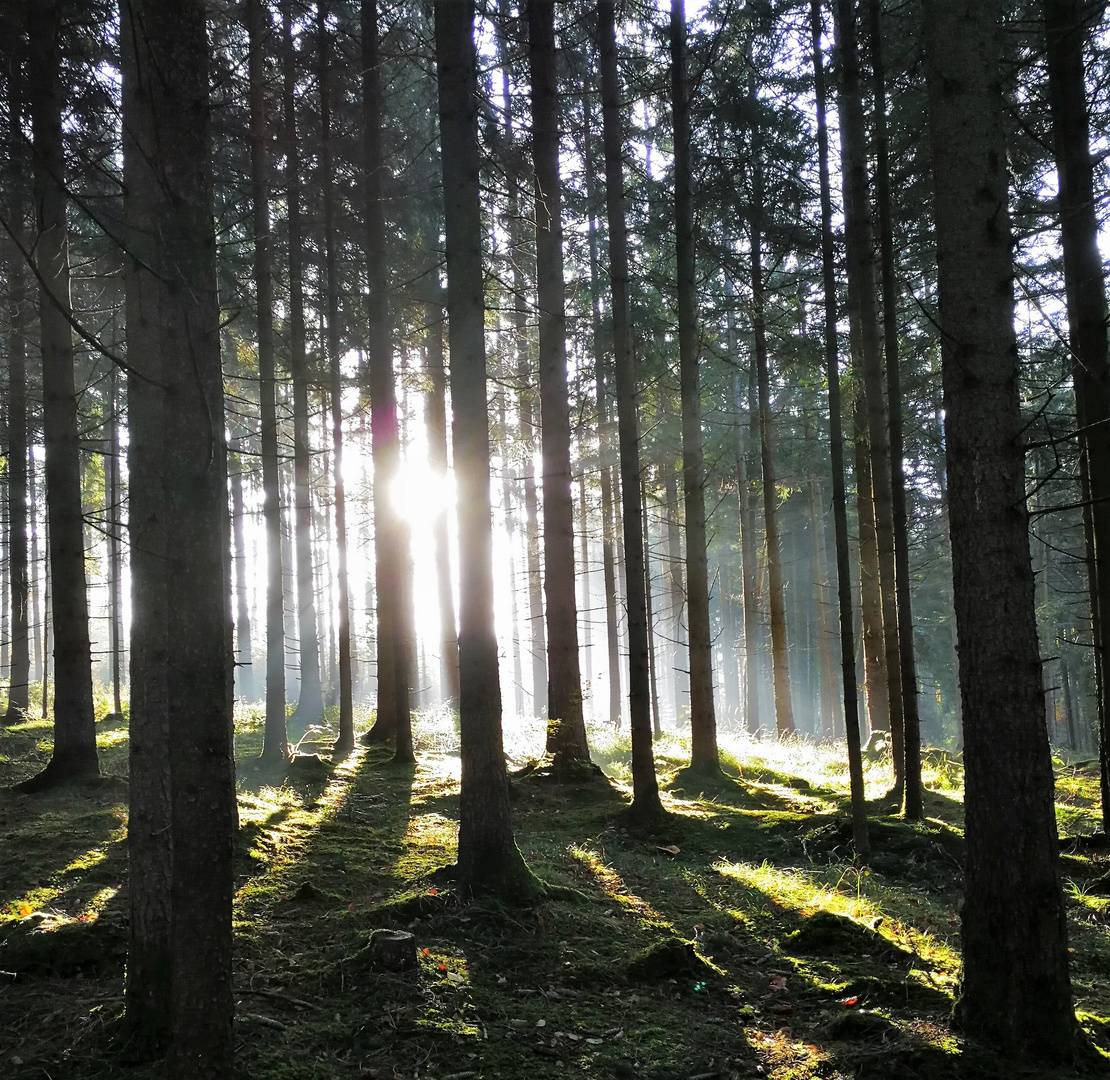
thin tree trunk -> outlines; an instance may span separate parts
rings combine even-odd
[[[544,578],[548,668],[548,717],[547,750],[557,764],[590,760],[583,714],[576,603],[570,451],[571,432],[567,376],[565,289],[563,270],[558,106],[554,0],[528,0],[527,7],[535,196],[542,470],[544,503],[543,518]]]
[[[815,79],[817,131],[822,229],[822,262],[825,309],[825,363],[829,402],[831,462],[844,713],[851,796],[853,841],[858,859],[866,860],[870,853],[867,815],[863,775],[856,674],[852,595],[847,520],[837,324],[835,265],[826,109],[825,67],[821,44],[822,34],[820,0],[811,0],[810,12],[812,49]]]
[[[304,725],[318,723],[324,715],[313,563],[311,473],[309,441],[309,405],[304,304],[304,267],[300,199],[301,191],[300,158],[296,126],[296,58],[292,34],[293,0],[286,0],[282,7],[283,41],[282,60],[288,250],[288,267],[290,287],[290,373],[292,382],[295,534],[298,633],[300,665],[300,686],[294,718]]]
[[[39,512],[37,464],[34,453],[28,453],[28,476],[30,549],[29,574],[29,605],[28,624],[33,654],[32,681],[41,680],[45,670],[42,632],[45,626],[45,619],[40,619],[39,590]]]
[[[965,900],[962,912],[963,976],[956,1016],[968,1035],[994,1042],[1015,1058],[1061,1062],[1073,1054],[1076,1027],[1069,981],[1066,915],[1061,887],[1051,759],[1043,725],[1043,704],[1026,509],[1022,414],[1018,397],[1018,352],[1014,326],[1013,273],[1001,63],[1004,5],[986,0],[971,6],[960,0],[931,0],[926,5],[929,129],[933,169],[950,517],[961,684],[965,707]]]
[[[400,464],[400,437],[389,318],[387,257],[383,181],[386,166],[382,141],[384,113],[377,6],[376,0],[361,0],[365,242],[366,267],[369,281],[368,314],[368,360],[374,473],[375,575],[377,586],[378,666],[378,723],[391,733],[395,741],[394,762],[415,762],[412,740],[410,691],[413,662],[412,569],[408,527],[391,502]],[[383,686],[389,684],[393,692],[383,695]],[[383,708],[393,713],[383,716]]]
[[[510,630],[515,714],[519,717],[524,716],[523,674],[519,634],[519,616],[517,590],[516,557],[513,551],[517,529],[513,504],[514,494],[514,476],[508,462],[508,393],[503,389],[498,395],[499,427],[504,439],[502,478],[502,502],[508,551],[507,564],[507,576],[510,599]]]
[[[691,768],[711,773],[719,770],[713,690],[712,649],[709,610],[708,560],[704,497],[705,473],[703,459],[700,391],[698,373],[697,309],[691,157],[690,107],[686,67],[686,21],[684,0],[671,0],[670,35],[674,151],[676,247],[676,272],[682,427],[683,483],[686,541],[687,595],[690,672]]]
[[[878,547],[872,491],[872,466],[866,417],[866,401],[861,389],[857,388],[858,395],[853,410],[853,441],[856,483],[857,522],[859,542],[860,587],[864,669],[868,724],[871,732],[890,733],[890,701],[883,629],[883,616]]]
[[[688,705],[688,673],[684,616],[685,606],[685,593],[676,474],[673,467],[663,464],[666,526],[666,557],[668,565],[668,587],[670,636],[671,678],[676,730],[680,725],[680,717]]]
[[[284,761],[288,755],[285,707],[284,601],[281,538],[280,479],[278,461],[270,208],[270,161],[265,79],[265,43],[270,31],[268,7],[264,9],[262,0],[248,0],[246,10],[250,104],[251,178],[254,236],[254,271],[258,333],[261,456],[263,491],[263,520],[266,542],[266,701],[262,757],[269,761]]]
[[[778,492],[774,462],[769,369],[765,319],[765,303],[762,258],[763,172],[758,126],[754,126],[752,158],[753,192],[751,227],[751,269],[752,313],[757,377],[762,479],[768,572],[773,684],[776,728],[780,737],[795,731],[790,681],[784,587],[782,572],[778,517]],[[749,85],[749,94],[755,107],[754,81]]]
[[[909,541],[905,485],[903,431],[896,288],[887,127],[885,78],[882,54],[882,0],[870,0],[870,36],[874,98],[875,181],[880,240],[887,398],[889,417],[894,573],[901,693],[903,746],[904,816],[911,821],[922,817],[921,739],[908,545]]]
[[[658,691],[655,639],[655,628],[653,610],[653,597],[650,554],[651,550],[646,487],[642,479],[641,484],[642,492],[644,547],[645,585],[645,615],[647,627],[650,695],[653,738],[658,739],[662,733]]]
[[[106,475],[107,498],[106,527],[108,544],[109,628],[109,663],[114,716],[122,717],[121,683],[122,641],[122,571],[121,528],[122,491],[120,465],[118,372],[114,364],[109,372],[108,407],[109,415]]]
[[[425,305],[426,333],[426,361],[429,380],[425,419],[427,433],[429,460],[433,473],[440,483],[447,483],[447,449],[446,382],[443,345],[444,313],[439,301]],[[459,699],[459,665],[454,593],[449,550],[447,508],[444,504],[437,512],[433,525],[433,538],[437,579],[437,591],[441,631],[441,671],[447,699],[457,707]]]
[[[816,476],[811,476],[809,482],[809,518],[812,530],[815,605],[814,624],[819,661],[819,674],[820,726],[817,733],[827,739],[833,739],[837,727],[834,681],[834,663],[831,650],[831,626],[829,616],[829,604],[826,598],[829,587],[826,548],[823,499],[820,482]]]
[[[623,142],[617,62],[614,6],[611,0],[598,0],[598,23],[610,271],[612,298],[615,374],[624,535],[629,654],[629,711],[631,735],[633,794],[632,814],[640,821],[656,820],[663,814],[655,771],[650,710],[650,680],[646,597],[645,550],[642,522],[637,407],[637,377],[632,350],[628,250],[622,153]]]
[[[578,481],[579,509],[579,552],[580,568],[577,573],[580,580],[581,596],[579,611],[582,627],[582,678],[584,687],[592,687],[593,677],[592,633],[588,505],[587,494],[587,480],[585,467],[581,460],[580,449],[580,467]],[[512,534],[507,521],[506,530],[510,543]],[[506,499],[507,511],[510,505]],[[510,561],[510,573],[513,566]],[[585,699],[582,705],[585,711]]]
[[[1105,627],[1110,614],[1110,442],[1105,425],[1110,421],[1110,361],[1108,357],[1106,290],[1098,242],[1100,230],[1095,203],[1083,53],[1091,16],[1099,9],[1095,6],[1085,15],[1078,0],[1044,0],[1050,102],[1061,215],[1061,231],[1070,343],[1074,357],[1073,377],[1078,418],[1080,453],[1086,464],[1089,528],[1085,529],[1090,549],[1092,611],[1098,630],[1095,638],[1104,832],[1110,832],[1110,726],[1105,689],[1106,657]]]
[[[434,11],[447,262],[453,458],[458,487],[460,610],[460,716],[462,769],[457,875],[464,887],[516,895],[534,893],[540,887],[526,866],[513,838],[501,726],[501,703],[493,604],[492,529],[482,253],[482,234],[477,121],[477,59],[473,34],[474,12],[472,0],[436,0]]]
[[[879,581],[892,749],[897,789],[901,788],[904,773],[903,714],[896,590],[890,432],[879,333],[865,127],[856,17],[856,0],[835,0],[835,40],[840,57],[839,106],[849,315],[853,361],[862,378],[865,396],[872,494],[879,565]]]
[[[29,489],[28,442],[26,343],[30,327],[30,307],[26,290],[26,275],[20,246],[25,246],[25,222],[23,161],[25,153],[18,127],[23,114],[23,79],[20,68],[21,51],[13,40],[7,50],[6,76],[9,116],[7,156],[9,195],[7,211],[8,225],[14,235],[6,247],[8,399],[7,490],[8,529],[7,534],[8,578],[10,593],[10,659],[8,697],[3,724],[23,723],[29,706],[30,660],[29,637],[30,568],[28,564],[28,493]]]
[[[70,323],[70,280],[62,119],[64,96],[61,80],[60,15],[56,0],[37,0],[28,6],[28,102],[32,125],[34,206],[38,217],[34,248],[39,291],[49,555],[55,647],[54,670],[54,744],[51,760],[43,772],[18,786],[24,792],[40,791],[69,780],[98,774],[93,698],[74,357]]]
[[[235,632],[237,658],[236,663],[239,696],[252,703],[257,699],[253,665],[253,646],[248,601],[247,555],[245,540],[245,513],[243,483],[244,459],[242,453],[236,452],[230,472],[230,483],[232,502],[232,529],[234,548],[235,599],[236,603]],[[242,446],[241,436],[235,440],[235,446]]]
[[[339,288],[334,173],[332,161],[330,32],[326,22],[327,5],[321,2],[317,11],[320,110],[321,114],[321,170],[324,193],[324,262],[326,305],[326,347],[330,379],[332,453],[333,460],[337,606],[338,612],[336,627],[339,686],[339,723],[333,754],[337,757],[347,756],[354,748],[350,611],[347,557],[347,536],[343,463],[342,382],[340,363]],[[379,677],[379,695],[384,681]],[[381,644],[379,640],[379,666],[381,662]]]

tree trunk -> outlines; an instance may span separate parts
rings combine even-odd
[[[210,161],[208,49],[204,6],[194,0],[151,4],[133,0],[123,8],[125,175],[127,232],[129,362],[140,367],[131,382],[132,568],[136,632],[132,706],[131,844],[149,864],[132,867],[132,951],[128,966],[129,990],[138,940],[147,961],[144,981],[133,986],[134,1019],[172,1035],[166,1073],[173,1080],[214,1080],[231,1075],[233,1052],[231,973],[232,842],[236,818],[232,748],[232,667],[226,464]],[[168,1012],[144,1016],[144,990],[153,995],[146,1002]],[[168,988],[151,982],[158,975],[171,977]]]
[[[389,318],[387,258],[383,182],[386,167],[382,142],[383,98],[376,0],[361,0],[364,143],[365,257],[369,283],[367,353],[371,402],[375,563],[378,637],[378,723],[393,733],[396,763],[415,762],[412,740],[410,689],[412,683],[413,645],[412,569],[408,527],[393,504],[393,490],[400,467],[400,437]],[[389,682],[393,692],[383,695],[381,688]],[[383,715],[383,706],[393,714]]]
[[[650,558],[651,548],[647,502],[646,485],[641,481],[643,513],[645,593],[645,615],[647,627],[650,698],[653,738],[658,739],[662,733],[659,703],[656,657],[655,628],[653,609],[653,595]]]
[[[676,260],[682,425],[683,486],[686,536],[687,604],[690,669],[691,768],[710,773],[719,769],[713,690],[712,647],[709,612],[708,560],[704,497],[705,473],[703,462],[700,391],[698,373],[698,342],[691,151],[690,106],[686,67],[686,21],[684,0],[671,0],[670,35],[674,145]]]
[[[426,304],[426,360],[429,379],[429,390],[426,402],[426,424],[430,463],[433,473],[443,485],[447,482],[446,382],[443,345],[444,313],[439,301]],[[440,619],[442,678],[448,700],[457,707],[459,698],[459,665],[454,593],[449,550],[447,508],[444,504],[437,512],[433,525],[433,538],[437,578],[437,591]]]
[[[265,42],[270,35],[269,8],[263,8],[262,0],[248,0],[246,10],[250,107],[251,175],[254,236],[254,270],[258,332],[258,356],[260,395],[260,432],[263,491],[263,519],[266,541],[266,702],[262,757],[269,761],[284,761],[288,755],[285,707],[284,601],[281,538],[280,482],[277,433],[270,211],[270,186],[271,172],[265,79]]]
[[[908,820],[920,820],[922,815],[921,740],[909,559],[909,542],[905,484],[901,388],[899,364],[897,302],[887,129],[885,79],[882,55],[882,0],[870,0],[870,37],[874,94],[875,179],[880,238],[887,399],[889,412],[892,518],[894,554],[894,575],[901,689],[903,748],[904,814]]]
[[[513,838],[501,726],[501,702],[493,607],[492,531],[482,252],[482,232],[477,120],[477,60],[473,34],[474,12],[472,0],[436,0],[434,10],[447,263],[453,457],[458,488],[460,607],[460,716],[462,768],[457,876],[464,887],[521,895],[541,888],[526,866]]]
[[[339,289],[334,173],[332,161],[330,32],[326,23],[327,4],[320,3],[317,10],[318,57],[319,65],[318,81],[321,118],[321,170],[324,193],[324,267],[326,302],[326,348],[330,379],[332,454],[333,459],[337,605],[338,611],[336,630],[338,656],[339,698],[338,734],[332,752],[337,757],[348,756],[354,747],[350,610],[347,562],[347,534],[343,466],[342,381],[340,364]],[[379,696],[385,680],[379,679]],[[379,640],[379,668],[381,664],[381,644]]]
[[[903,724],[897,604],[895,591],[893,510],[891,484],[891,447],[878,323],[878,312],[873,260],[873,243],[867,163],[867,148],[860,69],[855,0],[835,0],[836,43],[842,63],[838,97],[839,102],[848,299],[853,361],[863,380],[872,494],[878,555],[883,637],[892,748],[897,786],[903,779]]]
[[[1090,549],[1089,565],[1093,568],[1091,595],[1099,633],[1095,636],[1102,787],[1104,831],[1110,832],[1110,729],[1105,690],[1106,654],[1105,627],[1110,616],[1110,437],[1105,426],[1110,420],[1110,365],[1107,335],[1107,303],[1101,256],[1098,248],[1099,226],[1095,202],[1083,54],[1089,27],[1078,0],[1044,0],[1050,102],[1061,215],[1061,233],[1070,343],[1074,358],[1073,377],[1079,428],[1079,447],[1086,464],[1090,527],[1085,530]]]
[[[556,50],[553,0],[527,0],[535,194],[541,426],[541,444],[543,468],[543,550],[548,669],[548,729],[546,750],[559,763],[590,760],[583,715],[577,621],[570,453],[570,418],[567,379],[565,290],[563,269]]]
[[[666,557],[668,565],[668,588],[670,639],[670,673],[675,726],[680,728],[680,718],[688,705],[688,667],[684,616],[685,608],[685,591],[676,475],[673,467],[664,462],[663,468],[664,476],[666,545]]]
[[[810,15],[815,84],[822,230],[822,264],[825,307],[825,363],[829,402],[831,462],[844,713],[851,796],[853,841],[858,859],[865,860],[869,857],[869,838],[862,764],[855,657],[852,595],[847,521],[837,325],[835,264],[826,108],[825,67],[821,44],[820,0],[811,0]]]
[[[1000,1044],[1009,1056],[1059,1062],[1073,1052],[1075,1025],[1069,977],[1065,911],[1059,877],[1052,767],[1043,725],[1043,704],[1028,533],[1014,312],[1004,108],[1000,67],[1003,6],[995,1],[969,5],[959,0],[931,0],[927,5],[930,141],[932,146],[950,517],[961,686],[965,718],[965,900],[962,914],[963,982],[956,1015],[968,1034]]]
[[[632,350],[627,229],[625,212],[622,149],[624,140],[620,112],[621,97],[618,78],[614,6],[611,0],[598,0],[598,23],[610,271],[619,452],[622,488],[629,654],[629,711],[631,735],[633,794],[632,814],[639,821],[657,820],[664,812],[660,801],[654,761],[650,706],[650,682],[646,599],[645,550],[642,522],[637,407],[637,379]]]
[[[60,41],[61,23],[57,0],[35,0],[27,9],[28,41],[28,103],[32,126],[34,203],[38,224],[33,242],[39,290],[48,530],[55,649],[54,672],[54,742],[52,758],[43,772],[18,786],[24,792],[38,791],[98,772],[93,698],[81,488],[78,418],[70,318],[70,282],[62,118],[64,104]]]
[[[257,696],[253,665],[253,646],[248,601],[247,556],[244,525],[245,517],[243,482],[244,459],[242,453],[236,452],[230,474],[230,485],[232,500],[232,524],[236,611],[234,623],[236,648],[236,659],[238,695],[247,701],[254,702]],[[237,447],[242,446],[241,436],[234,441]],[[131,408],[135,408],[135,402],[131,402]]]
[[[754,126],[752,155],[753,191],[751,226],[751,263],[752,319],[755,342],[764,514],[768,570],[772,660],[776,729],[780,737],[795,731],[790,682],[784,588],[782,574],[778,519],[778,493],[774,462],[768,354],[764,313],[765,307],[762,256],[763,174],[758,126]],[[753,81],[749,88],[753,109],[756,105]]]
[[[109,629],[109,657],[110,677],[114,716],[122,716],[121,684],[122,642],[122,576],[121,511],[123,503],[120,464],[118,372],[114,364],[109,372],[108,407],[109,420],[108,425],[106,472],[106,527],[108,545]]]
[[[23,723],[29,706],[30,661],[29,634],[30,568],[28,564],[29,525],[28,520],[28,432],[25,340],[28,336],[30,307],[28,300],[23,255],[18,247],[25,247],[25,199],[23,169],[24,149],[18,128],[22,116],[23,78],[20,68],[20,50],[15,41],[7,41],[6,71],[9,117],[7,156],[9,192],[7,218],[13,237],[6,247],[8,395],[7,426],[7,504],[8,514],[7,547],[10,600],[9,640],[11,644],[8,695],[3,724]]]
[[[872,469],[866,415],[866,400],[861,388],[857,388],[857,396],[853,410],[853,442],[856,482],[856,496],[859,551],[862,636],[868,726],[871,732],[890,732],[890,701],[883,629],[883,615],[878,546],[872,490]]]
[[[304,303],[304,265],[302,241],[300,154],[296,126],[296,58],[292,34],[293,0],[286,0],[282,7],[283,41],[282,59],[289,281],[290,285],[290,373],[292,382],[295,534],[298,633],[300,664],[300,686],[294,719],[305,726],[323,720],[324,705],[321,679],[312,546],[311,462],[309,444],[309,412]]]

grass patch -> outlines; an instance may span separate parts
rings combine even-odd
[[[609,778],[573,786],[527,776],[513,783],[517,840],[532,870],[560,889],[527,909],[483,897],[465,901],[443,886],[436,872],[455,860],[458,808],[457,719],[446,709],[417,716],[418,766],[395,767],[386,748],[361,748],[345,762],[296,779],[258,762],[262,725],[256,708],[237,723],[239,830],[236,846],[235,975],[239,1077],[249,1080],[319,1080],[360,1075],[383,1078],[687,1078],[1010,1077],[1013,1068],[960,1038],[947,1023],[959,976],[962,804],[960,763],[938,750],[925,754],[926,822],[910,824],[874,806],[871,865],[862,868],[852,859],[842,747],[738,738],[725,742],[724,777],[707,783],[682,773],[689,746],[670,735],[656,748],[668,819],[653,833],[637,830],[621,812],[629,800],[627,738],[608,728],[592,733],[595,756]],[[29,799],[0,791],[0,969],[17,973],[0,977],[0,1060],[4,1077],[159,1077],[161,1065],[126,1065],[113,1039],[121,1014],[126,901],[126,786],[121,779]],[[1063,855],[1073,948],[1072,974],[1081,1022],[1095,1046],[1110,1054],[1110,892],[1105,851],[1074,846]],[[49,752],[50,726],[34,719],[0,733],[0,775],[7,785],[35,772]],[[1059,810],[1068,831],[1092,833],[1098,805],[1096,771],[1059,764]],[[372,967],[366,946],[383,926],[415,934],[419,965],[398,973]],[[98,727],[103,769],[119,778],[126,773],[126,725],[110,719]],[[532,722],[507,733],[508,755],[517,768],[542,757],[544,725]],[[892,784],[888,760],[867,764],[868,794],[877,801]],[[299,752],[325,754],[334,732],[327,727],[305,733]],[[1077,1074],[1064,1068],[1036,1073],[1049,1080]]]

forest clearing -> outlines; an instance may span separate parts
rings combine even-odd
[[[417,766],[398,766],[374,748],[291,779],[259,762],[260,720],[240,719],[235,924],[236,1075],[246,1080],[313,1080],[364,1076],[379,1080],[596,1077],[617,1080],[907,1078],[1104,1076],[1110,1054],[1110,852],[1083,848],[1082,836],[1098,829],[1096,767],[1054,761],[1075,1005],[1091,1049],[1077,1064],[1056,1069],[1006,1060],[960,1037],[948,1021],[959,974],[962,841],[961,765],[941,750],[925,753],[925,818],[917,824],[901,820],[881,798],[891,782],[889,759],[866,766],[873,854],[868,868],[852,859],[843,746],[723,739],[726,776],[706,791],[681,787],[686,748],[668,736],[656,750],[668,820],[650,833],[627,822],[628,741],[610,732],[590,732],[607,774],[564,785],[523,767],[542,747],[542,725],[510,737],[516,835],[527,862],[556,893],[534,904],[464,899],[437,884],[436,871],[453,861],[458,811],[457,732],[449,713],[439,711],[416,719]],[[31,774],[49,752],[49,725],[34,720],[0,733],[0,1071],[9,1080],[160,1077],[161,1065],[130,1061],[123,1033],[123,962],[126,952],[126,728],[110,720],[98,726],[103,777],[36,799],[37,816],[9,784]],[[414,933],[419,965],[410,971],[386,972],[368,962],[368,938],[378,928]]]

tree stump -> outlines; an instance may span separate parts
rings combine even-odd
[[[370,957],[373,964],[393,971],[404,971],[417,965],[417,953],[414,935],[408,932],[382,929],[374,932],[370,940]]]

